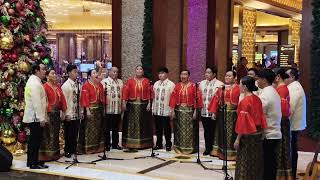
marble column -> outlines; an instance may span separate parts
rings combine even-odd
[[[121,36],[122,40],[121,41],[121,51],[122,77],[124,81],[134,74],[134,67],[141,64],[142,50],[142,38],[144,18],[144,0],[122,0],[122,4],[121,9],[122,13],[121,32],[122,30]]]
[[[239,21],[238,36],[239,37],[238,44],[238,54],[239,61],[241,57],[246,57],[248,61],[248,67],[252,67],[254,62],[255,54],[255,45],[256,25],[257,14],[256,10],[247,8],[242,6],[243,7],[240,7],[239,17]]]

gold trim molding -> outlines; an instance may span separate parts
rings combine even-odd
[[[278,7],[292,11],[301,13],[302,9],[302,1],[304,0],[257,0],[261,2],[262,2]]]

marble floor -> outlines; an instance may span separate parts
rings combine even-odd
[[[26,167],[26,155],[15,157],[12,169],[21,172],[31,172],[44,174],[55,175],[62,177],[69,177],[77,179],[97,179],[118,180],[122,179],[135,180],[156,180],[160,179],[189,180],[195,180],[202,179],[200,180],[224,179],[224,173],[220,170],[204,170],[202,167],[195,163],[181,163],[182,160],[177,158],[177,154],[163,150],[156,151],[160,157],[170,162],[165,166],[142,174],[137,172],[142,171],[165,162],[155,158],[137,159],[133,159],[137,157],[150,155],[151,151],[149,150],[144,150],[133,153],[127,153],[117,150],[112,150],[106,155],[110,158],[122,158],[125,160],[109,160],[97,162],[95,165],[89,164],[78,164],[67,169],[65,169],[69,164],[59,163],[68,160],[63,157],[57,162],[47,163],[50,168],[43,170],[31,170]],[[300,173],[304,172],[309,161],[311,161],[313,157],[313,153],[303,152],[299,152],[298,172]],[[203,161],[212,161],[204,163],[205,167],[217,169],[221,168],[223,162],[215,158],[201,155],[200,158]],[[88,162],[96,160],[100,154],[95,154],[93,155],[82,155],[78,157],[78,161]],[[234,169],[235,167],[234,162],[230,162],[229,166],[229,174],[234,177]],[[203,152],[204,147],[203,132],[201,127],[200,136],[201,137],[200,144],[201,152]],[[196,160],[196,153],[184,160],[191,162]],[[3,174],[0,172],[0,180],[3,180]]]

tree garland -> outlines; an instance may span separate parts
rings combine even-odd
[[[152,80],[153,79],[152,74],[152,32],[153,28],[152,19],[152,0],[145,0],[144,5],[145,6],[144,13],[144,19],[143,32],[142,57],[141,62],[144,69],[145,75],[148,79]]]

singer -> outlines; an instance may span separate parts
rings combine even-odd
[[[119,134],[118,134],[120,122],[121,122],[121,115],[122,111],[121,102],[122,95],[123,83],[121,79],[118,79],[118,71],[119,71],[117,67],[112,67],[109,73],[109,77],[103,80],[102,83],[103,86],[107,97],[106,114],[107,114],[106,119],[103,120],[107,122],[106,131],[106,140],[105,140],[107,152],[108,150],[109,152],[111,144],[112,146],[113,149],[116,149],[121,150],[122,148],[118,145],[119,143]],[[112,143],[111,143],[110,132],[111,130],[112,132]]]
[[[78,70],[76,65],[73,65],[69,64],[66,69],[69,77],[62,87],[62,90],[67,102],[67,109],[64,115],[64,131],[65,145],[64,149],[65,157],[70,158],[76,154],[77,141],[77,137],[80,117],[78,117],[77,110],[78,106],[77,101],[78,103],[78,97],[77,95],[81,92],[78,92],[78,87],[76,86],[80,86],[77,82]]]
[[[214,67],[207,67],[207,68],[205,72],[205,77],[206,79],[200,82],[199,89],[202,95],[203,105],[202,109],[201,110],[201,120],[203,125],[204,131],[205,147],[205,151],[202,155],[208,155],[211,153],[214,140],[215,129],[216,125],[216,121],[212,120],[212,113],[209,112],[208,109],[209,104],[212,98],[216,93],[217,91],[223,84],[222,82],[216,79],[217,71],[218,70]]]
[[[211,101],[208,108],[209,112],[212,112],[212,120],[217,119],[216,133],[215,136],[216,136],[213,147],[213,152],[212,150],[211,155],[219,157],[220,159],[224,159],[224,151],[223,146],[224,148],[223,134],[225,134],[227,142],[227,160],[236,160],[236,151],[233,146],[233,144],[236,138],[235,127],[237,116],[237,107],[239,99],[240,94],[240,90],[239,86],[235,83],[236,81],[236,73],[232,71],[227,71],[225,77],[225,84],[224,88],[220,88]],[[222,115],[222,107],[226,104],[226,114]],[[224,126],[226,126],[227,133],[223,133]],[[225,123],[227,124],[222,124],[224,116],[226,120]]]
[[[154,116],[156,129],[156,133],[157,137],[156,146],[154,150],[162,149],[163,147],[162,141],[163,139],[163,131],[165,135],[166,145],[166,151],[171,151],[172,142],[171,141],[171,133],[170,118],[172,119],[172,115],[173,110],[169,105],[170,97],[174,89],[175,85],[173,82],[168,79],[168,75],[169,71],[166,67],[161,67],[158,71],[159,81],[158,81],[154,84],[153,91],[153,95],[152,112]]]
[[[96,70],[90,70],[88,73],[88,78],[90,78],[83,86],[82,88],[80,102],[81,102],[81,106],[85,108],[86,112],[85,120],[84,120],[80,130],[79,145],[80,143],[80,151],[88,154],[102,152],[104,148],[105,132],[105,127],[103,122],[102,124],[103,116],[103,103],[105,103],[104,93],[102,85],[98,79],[98,74]]]
[[[198,126],[196,124],[197,121],[193,120],[196,118],[196,113],[195,108],[201,108],[202,106],[202,100],[200,91],[197,92],[196,84],[192,83],[189,79],[190,75],[190,70],[183,70],[180,74],[180,78],[181,82],[176,85],[170,99],[170,107],[175,109],[175,113],[176,119],[174,122],[174,149],[176,153],[185,154],[191,154],[196,152],[197,142],[196,138],[197,138],[196,134]],[[196,99],[198,96],[198,107],[197,106]]]
[[[153,137],[151,116],[150,109],[150,81],[146,78],[143,77],[144,71],[141,65],[140,65],[135,68],[135,76],[128,79],[123,89],[123,108],[124,112],[122,139],[122,146],[129,149],[128,150],[149,148],[153,147]]]
[[[43,128],[43,139],[40,146],[39,157],[40,161],[54,161],[60,159],[60,153],[59,138],[61,118],[60,114],[66,111],[67,107],[66,101],[62,91],[60,87],[57,83],[57,79],[55,71],[56,70],[50,69],[46,73],[47,83],[44,84],[44,88],[46,93],[48,102],[47,107],[47,111],[48,123]]]

